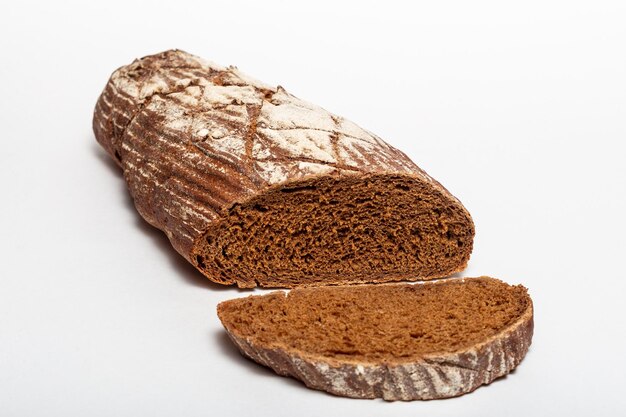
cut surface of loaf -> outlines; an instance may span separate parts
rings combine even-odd
[[[234,67],[222,67],[181,51],[173,50],[142,58],[114,72],[96,105],[93,123],[96,139],[121,167],[138,212],[151,224],[165,232],[175,249],[212,281],[244,287],[286,287],[427,279],[448,276],[465,268],[472,250],[474,226],[468,211],[447,190],[414,164],[407,156],[368,131],[343,118],[293,96],[281,87],[271,87],[247,76]]]
[[[533,313],[532,302],[525,287],[512,286],[493,278],[482,277],[413,284],[394,284],[304,288],[226,301],[218,305],[218,315],[229,336],[244,355],[272,369],[279,374],[301,380],[309,387],[342,396],[358,398],[383,398],[387,400],[437,399],[465,394],[508,373],[520,363],[530,346],[533,332]]]

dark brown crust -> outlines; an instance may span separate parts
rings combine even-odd
[[[361,363],[314,355],[284,347],[270,347],[257,344],[251,339],[247,339],[236,334],[227,323],[223,323],[230,338],[244,356],[270,368],[280,375],[292,377],[303,382],[307,387],[328,392],[340,396],[355,398],[382,398],[389,401],[429,400],[459,396],[473,391],[479,387],[511,372],[524,358],[531,344],[534,326],[532,302],[528,296],[528,307],[518,319],[504,330],[478,344],[455,352],[428,356],[411,362]],[[423,285],[439,285],[429,283]]]
[[[281,88],[274,88],[250,79],[235,68],[223,68],[181,51],[174,50],[142,58],[114,72],[96,105],[93,122],[96,139],[121,167],[138,211],[146,221],[165,232],[176,250],[203,273],[196,260],[199,243],[206,231],[225,219],[230,208],[270,189],[325,176],[336,177],[387,173],[408,176],[429,185],[466,214],[468,227],[473,237],[473,225],[470,215],[456,198],[419,168],[404,154],[370,133],[344,119],[294,97]],[[299,135],[311,136],[303,141],[288,142]],[[249,286],[255,283],[237,281],[233,276],[233,281],[241,286]],[[457,270],[464,268],[471,248]],[[339,276],[335,284],[349,281]],[[299,122],[292,128],[290,117]],[[207,274],[214,282],[225,282]],[[314,147],[329,142],[329,147]],[[290,109],[282,113],[275,109]]]

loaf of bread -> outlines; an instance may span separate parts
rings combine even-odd
[[[308,387],[347,397],[393,400],[435,399],[463,395],[506,374],[519,364],[529,349],[533,332],[533,306],[525,288],[521,286],[511,286],[493,278],[483,277],[468,279],[455,279],[417,284],[395,284],[302,288],[292,290],[287,294],[280,291],[261,296],[253,296],[226,301],[218,305],[218,314],[230,337],[244,355],[284,376],[291,376],[304,382]]]
[[[472,219],[461,203],[406,156],[371,133],[345,119],[291,95],[281,87],[268,86],[245,75],[233,67],[225,68],[178,50],[172,50],[138,60],[114,72],[96,104],[93,122],[96,139],[121,167],[138,211],[146,221],[165,232],[176,250],[212,281],[244,287],[286,287],[428,279],[447,276],[465,268],[472,250],[474,230]]]

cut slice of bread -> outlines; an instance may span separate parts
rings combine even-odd
[[[165,232],[175,249],[213,282],[242,287],[294,287],[429,279],[449,276],[464,269],[472,252],[474,233],[473,219],[459,200],[400,151],[352,122],[292,95],[282,88],[262,84],[232,67],[222,67],[182,51],[174,50],[142,58],[114,72],[97,102],[93,122],[95,137],[122,169],[137,210],[146,221]]]
[[[533,309],[531,300],[524,286],[512,286],[494,278],[480,277],[414,284],[395,284],[302,288],[287,293],[280,291],[222,302],[217,308],[219,317],[230,337],[244,355],[284,376],[291,376],[304,382],[308,387],[347,397],[396,400],[435,399],[463,395],[508,373],[518,365],[528,351],[533,333]]]

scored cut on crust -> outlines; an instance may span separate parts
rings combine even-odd
[[[225,301],[218,305],[218,315],[230,338],[244,355],[282,375],[299,379],[309,387],[341,396],[360,398],[382,398],[386,400],[421,400],[453,397],[467,393],[510,372],[522,361],[530,346],[533,332],[533,306],[526,289],[522,285],[512,286],[493,278],[481,277],[412,284],[393,284],[303,288]]]

